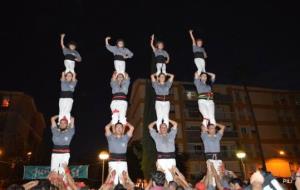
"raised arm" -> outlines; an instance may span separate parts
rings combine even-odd
[[[169,82],[173,82],[175,76],[173,74],[167,73],[167,74],[170,78],[169,77]]]
[[[74,117],[71,117],[70,120],[70,128],[74,128],[75,124],[74,126],[75,123],[75,121]]]
[[[114,81],[118,80],[117,79],[117,72],[114,72],[112,75],[112,76],[111,80]]]
[[[207,73],[211,78],[212,81],[215,81],[216,75],[213,73],[207,72]]]
[[[132,137],[134,129],[134,126],[129,123],[127,123],[127,125],[129,128],[129,129],[127,133],[128,136],[131,137]]]
[[[112,134],[111,131],[112,123],[111,122],[109,123],[105,126],[105,136],[110,136]]]
[[[153,129],[155,124],[156,124],[156,121],[153,122],[148,125],[148,129],[151,130]]]
[[[215,179],[216,185],[218,189],[219,190],[223,190],[224,188],[222,184],[220,176],[218,175],[216,170],[214,166],[213,165],[209,166],[211,167],[212,174]]]
[[[193,45],[196,45],[196,42],[193,34],[193,30],[189,30],[189,32],[192,42]]]
[[[151,36],[150,44],[153,51],[153,52],[157,50],[156,49],[154,45],[154,39],[155,37],[153,33]]]
[[[112,38],[109,36],[105,38],[105,42],[106,46],[110,45],[109,42],[109,40]]]
[[[77,76],[75,72],[74,71],[72,80],[73,82],[77,81],[76,75]]]
[[[152,82],[156,82],[156,74],[152,74],[151,76],[151,80]]]
[[[218,123],[215,125],[220,128],[219,133],[223,135],[225,130],[226,126]]]
[[[51,118],[51,127],[53,128],[57,126],[56,121],[57,120],[59,116],[57,115],[53,116]]]
[[[61,78],[60,79],[61,81],[65,81],[65,73],[63,71],[61,74]]]
[[[198,72],[195,72],[194,75],[194,79],[199,79],[199,75]]]
[[[64,41],[65,34],[63,33],[59,36],[61,36],[60,41],[61,48],[65,48]]]
[[[173,128],[173,129],[177,129],[178,125],[178,123],[176,121],[169,119],[169,122],[172,124]]]

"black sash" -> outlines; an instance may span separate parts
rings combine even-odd
[[[65,57],[66,61],[67,60],[75,61],[76,58],[77,57],[71,54],[66,54]]]
[[[210,159],[215,160],[221,160],[221,156],[220,152],[208,152],[204,154],[206,155],[205,156],[206,160]]]
[[[169,95],[156,95],[156,101],[169,101],[170,97],[169,99]]]
[[[175,152],[157,152],[157,159],[174,159],[176,157]]]
[[[205,57],[203,52],[194,52],[194,58],[200,58],[204,59]]]
[[[126,161],[126,153],[122,154],[116,153],[110,153],[110,156],[109,161]]]
[[[127,101],[127,95],[124,93],[117,93],[113,94],[113,95],[112,99],[115,100],[122,100]]]
[[[58,154],[70,153],[69,145],[54,145],[52,151],[52,153],[60,153]]]
[[[73,98],[73,92],[71,91],[61,91],[60,96],[60,98]]]
[[[125,61],[125,58],[121,55],[114,55],[114,60]]]
[[[155,57],[156,64],[157,63],[165,63],[167,59],[167,58],[161,55],[159,55]]]

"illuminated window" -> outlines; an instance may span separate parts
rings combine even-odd
[[[8,97],[4,97],[2,100],[2,102],[1,107],[4,108],[8,108],[10,104],[10,99]]]

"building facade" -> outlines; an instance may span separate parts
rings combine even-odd
[[[243,86],[227,85],[219,85],[217,84],[213,87],[215,95],[215,113],[217,122],[227,125],[227,127],[221,143],[221,153],[227,169],[235,172],[239,175],[243,174],[240,161],[236,157],[237,150],[243,151],[247,154],[244,160],[247,176],[257,166],[261,166],[263,157],[268,169],[278,176],[287,176],[299,165],[300,149],[300,92],[252,87],[247,87],[248,96],[246,90]],[[198,107],[196,90],[193,83],[187,82],[174,82],[171,91],[171,102],[170,117],[178,122],[179,128],[176,142],[179,153],[184,153],[188,155],[188,161],[186,162],[187,172],[187,176],[190,180],[194,178],[200,173],[205,172],[204,149],[200,136],[201,133],[200,128],[202,119]],[[128,112],[128,119],[136,128],[133,141],[142,139],[143,129],[143,120],[145,100],[145,90],[146,80],[142,79],[137,79],[133,85],[130,100],[130,104]],[[288,163],[285,169],[281,169],[281,171],[275,171],[274,166],[285,163]],[[262,148],[263,156],[261,153],[260,148]],[[249,95],[251,101],[247,100]]]
[[[46,125],[43,115],[37,110],[35,103],[32,97],[21,92],[14,92],[0,91],[0,98],[1,102],[0,113],[0,140],[1,160],[8,162],[14,162],[17,160],[34,162],[38,160],[41,142],[42,142],[43,132]]]

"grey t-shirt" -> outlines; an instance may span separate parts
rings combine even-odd
[[[127,152],[127,145],[130,138],[127,134],[124,135],[120,138],[116,138],[118,137],[112,134],[108,136],[106,136],[108,142],[109,150],[110,153],[123,154]]]
[[[61,91],[70,91],[74,92],[77,82],[78,81],[73,81],[67,82],[69,81],[62,80],[61,83]]]
[[[130,83],[130,79],[128,78],[129,79],[124,79],[121,83],[121,85],[118,84],[118,81],[114,80],[113,81],[112,79],[110,84],[112,89],[112,94],[119,93],[121,93],[128,94],[128,90]]]
[[[121,55],[121,56],[130,58],[133,57],[133,53],[127,48],[120,48],[116,46],[106,45],[106,48],[112,53],[114,54],[112,55]]]
[[[154,52],[155,57],[160,56],[162,56],[166,58],[167,60],[169,57],[169,53],[168,55],[167,51],[158,49],[157,48]]]
[[[69,128],[68,129],[64,131],[60,131],[57,127],[51,127],[52,135],[52,140],[54,145],[65,146],[70,145],[70,143],[75,133],[75,127]]]
[[[191,46],[193,47],[193,51],[194,53],[199,52],[201,52],[205,54],[206,53],[204,48],[203,47],[199,47],[195,45]]]
[[[159,84],[158,82],[152,82],[152,85],[155,91],[156,95],[169,95],[169,91],[171,87],[172,83],[173,82],[167,81],[163,84]]]
[[[199,93],[207,93],[212,91],[212,89],[210,85],[204,83],[199,79],[194,79],[194,85],[196,86],[198,94]]]
[[[222,134],[219,132],[217,133],[213,136],[209,136],[208,133],[204,132],[201,133],[201,138],[203,142],[204,146],[205,153],[216,153],[220,152],[220,141],[222,137]]]
[[[77,58],[78,60],[79,61],[83,60],[82,59],[78,51],[69,49],[70,48],[62,48],[63,53],[65,56],[70,54]]]
[[[170,132],[165,136],[163,136],[156,132],[155,129],[150,129],[150,134],[153,139],[155,142],[157,151],[160,152],[167,153],[171,152],[175,152],[175,140],[177,132],[177,129],[172,128]]]

